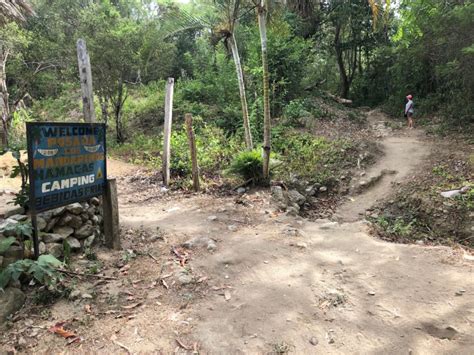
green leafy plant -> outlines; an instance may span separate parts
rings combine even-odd
[[[0,272],[0,289],[4,289],[10,282],[19,280],[20,276],[24,274],[33,278],[41,284],[49,286],[55,287],[62,278],[60,273],[56,268],[63,266],[63,263],[51,255],[42,255],[35,261],[28,259],[19,260],[9,265]]]
[[[13,245],[16,241],[16,238],[14,237],[8,237],[8,238],[0,240],[0,254],[1,254],[8,250],[12,244]]]
[[[228,169],[229,173],[234,174],[239,176],[246,181],[251,182],[256,185],[263,183],[263,160],[260,152],[256,150],[251,151],[245,151],[237,155],[231,163],[229,170]]]

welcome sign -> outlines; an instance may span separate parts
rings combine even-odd
[[[26,124],[27,134],[30,189],[30,209],[34,212],[40,212],[76,202],[80,202],[95,196],[101,195],[105,192],[106,172],[106,137],[105,124],[77,123],[45,123],[34,122]]]

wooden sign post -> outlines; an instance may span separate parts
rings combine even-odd
[[[169,184],[170,176],[170,146],[171,134],[172,118],[173,102],[174,80],[173,78],[168,78],[166,86],[165,110],[164,123],[164,145],[162,159],[162,164],[163,182],[166,186]]]
[[[84,116],[85,122],[96,122],[93,96],[92,79],[91,67],[89,55],[86,46],[86,42],[82,39],[78,39],[77,44],[77,53],[82,95],[83,109]]]

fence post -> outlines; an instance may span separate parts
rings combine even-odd
[[[164,125],[164,144],[162,160],[162,165],[163,181],[166,186],[169,184],[170,176],[170,146],[171,132],[172,120],[173,102],[174,78],[168,78],[166,86],[165,110]]]
[[[118,201],[116,179],[107,179],[106,184],[106,189],[103,201],[104,226],[105,242],[106,246],[111,249],[120,250],[121,248],[119,218]]]
[[[192,171],[193,185],[194,191],[198,192],[200,188],[199,175],[199,169],[197,159],[197,153],[196,146],[195,137],[192,125],[192,115],[188,113],[185,115],[185,119],[189,144],[192,163]]]
[[[82,94],[83,110],[85,122],[95,122],[96,120],[94,106],[91,68],[89,55],[87,51],[85,39],[78,39],[77,44],[77,54],[79,70]]]

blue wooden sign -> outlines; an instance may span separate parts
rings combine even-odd
[[[106,172],[106,130],[104,124],[78,123],[50,123],[28,122],[27,126],[28,160],[30,184],[30,208],[33,213],[40,212],[76,202],[83,201],[95,196],[101,195],[105,192]]]

